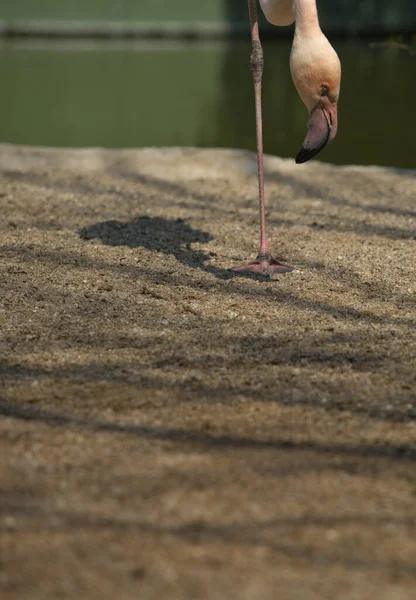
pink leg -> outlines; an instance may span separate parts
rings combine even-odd
[[[254,261],[232,268],[231,271],[263,274],[261,275],[269,276],[276,273],[285,273],[293,271],[293,267],[282,264],[273,258],[269,250],[266,235],[265,203],[264,188],[263,147],[262,124],[261,87],[263,68],[263,53],[259,35],[256,0],[248,0],[252,42],[252,52],[250,62],[250,68],[253,74],[253,78],[255,94],[256,127],[259,194],[260,226],[260,247],[258,256]]]

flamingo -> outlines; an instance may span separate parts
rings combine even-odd
[[[290,59],[290,68],[294,84],[301,99],[309,112],[308,131],[302,146],[296,157],[296,163],[303,163],[317,155],[325,146],[335,138],[337,131],[337,104],[339,95],[341,76],[341,66],[338,56],[320,28],[316,0],[258,0],[267,19],[274,25],[289,25],[295,21],[295,31]],[[293,267],[281,263],[271,256],[266,237],[262,125],[261,90],[263,67],[263,50],[260,42],[256,0],[248,0],[248,4],[252,44],[250,67],[253,77],[255,96],[256,130],[259,195],[260,229],[260,248],[257,258],[253,261],[231,268],[232,271],[260,274],[270,278],[271,274],[293,272]]]

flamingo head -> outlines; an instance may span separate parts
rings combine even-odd
[[[337,131],[337,104],[340,90],[341,68],[339,58],[323,33],[319,30],[318,34],[310,37],[295,35],[290,64],[293,81],[298,92],[309,112],[308,131],[301,149],[296,157],[296,162],[301,163],[305,162],[317,155],[325,146],[335,138]]]

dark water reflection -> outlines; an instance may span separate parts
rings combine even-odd
[[[2,85],[0,104],[2,119],[0,140],[4,142],[60,146],[95,146],[120,147],[185,145],[234,147],[254,149],[254,117],[252,85],[247,65],[250,48],[248,42],[200,44],[118,42],[103,44],[68,44],[19,45],[7,43],[0,47],[0,74]],[[339,110],[340,128],[336,142],[321,155],[322,160],[337,163],[377,164],[414,168],[416,152],[414,105],[412,98],[416,91],[416,57],[389,49],[374,49],[367,43],[335,42],[343,67],[343,85]],[[293,157],[301,145],[306,128],[307,114],[293,87],[289,70],[290,41],[265,42],[264,107],[265,149],[268,153]]]

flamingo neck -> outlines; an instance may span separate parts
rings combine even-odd
[[[296,16],[296,33],[309,36],[313,34],[321,31],[319,23],[317,6],[316,4],[316,0],[294,0],[294,4]]]

